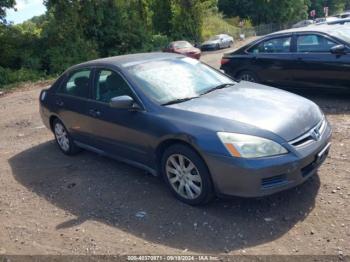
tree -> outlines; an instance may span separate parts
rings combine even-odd
[[[15,0],[0,0],[0,23],[4,23],[6,22],[5,18],[6,14],[6,9],[9,8],[13,8],[15,4]]]
[[[206,14],[205,10],[216,8],[217,4],[217,0],[173,0],[172,3],[171,35],[175,38],[180,39],[187,39],[196,41],[196,42],[201,40],[201,31],[203,24],[203,20]]]
[[[252,20],[254,24],[269,23],[283,23],[297,20],[306,18],[309,4],[309,0],[220,0],[218,5],[220,11],[224,12],[224,14],[231,17],[238,16],[242,18],[248,19]]]
[[[77,0],[51,0],[45,2],[48,9],[47,14],[48,20],[43,29],[43,33],[42,37],[45,44],[45,52],[43,61],[45,69],[50,73],[57,73],[61,72],[71,65],[87,60],[89,60],[97,57],[96,44],[92,41],[84,36],[84,27],[81,10],[81,1]]]
[[[152,4],[153,14],[153,26],[155,33],[158,33],[166,35],[170,35],[172,30],[172,23],[171,23],[173,18],[172,7],[172,1],[170,0],[154,0]]]

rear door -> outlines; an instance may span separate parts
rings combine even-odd
[[[281,36],[270,38],[259,43],[247,50],[247,52],[251,54],[251,67],[258,77],[260,81],[266,84],[277,86],[289,86],[292,79],[292,74],[293,65],[292,67],[293,56],[291,52],[292,39],[292,35],[285,35]]]
[[[335,54],[331,53],[330,49],[335,46],[341,44],[336,40],[326,35],[313,33],[304,33],[296,35],[296,51],[297,63],[294,72],[294,80],[299,87],[324,87],[329,88],[336,87],[349,88],[350,78],[350,58],[349,54]]]
[[[89,143],[90,140],[89,133],[90,128],[87,123],[88,115],[87,111],[88,101],[91,95],[91,81],[92,71],[89,67],[71,72],[57,89],[54,95],[54,100],[55,110],[59,117],[75,140],[85,143]]]

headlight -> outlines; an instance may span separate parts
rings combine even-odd
[[[286,149],[277,143],[273,141],[263,138],[254,136],[239,134],[232,133],[218,132],[218,136],[232,156],[246,158],[255,158],[273,156],[280,155],[288,153]]]

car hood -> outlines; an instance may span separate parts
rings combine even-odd
[[[231,87],[217,90],[192,100],[169,106],[178,109],[227,119],[239,122],[272,132],[288,141],[292,140],[301,135],[309,130],[322,120],[323,114],[317,105],[311,101],[300,96],[278,89],[243,81]],[[231,131],[229,130],[217,130],[220,131]]]

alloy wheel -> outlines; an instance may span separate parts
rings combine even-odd
[[[54,130],[56,139],[58,144],[63,151],[68,152],[70,148],[70,142],[68,136],[68,134],[65,128],[61,123],[57,122],[55,125]]]
[[[192,161],[185,156],[180,154],[173,154],[168,157],[166,164],[166,172],[167,178],[170,184],[176,192],[178,194],[184,198],[189,199],[195,199],[201,194],[202,190],[202,179],[198,170],[198,169]]]

